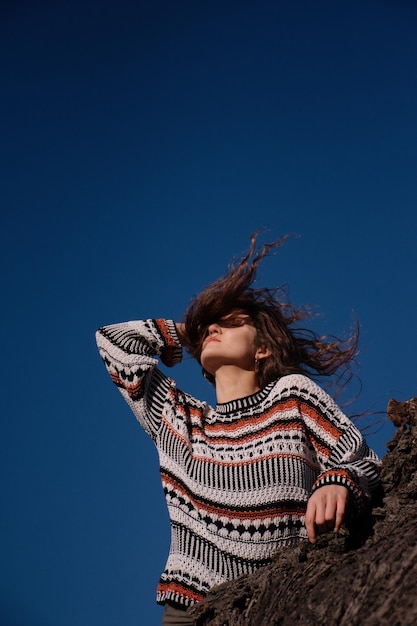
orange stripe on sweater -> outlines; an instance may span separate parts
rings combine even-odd
[[[304,403],[300,403],[300,409],[302,414],[307,415],[311,419],[316,422],[320,429],[326,432],[332,437],[337,440],[339,439],[342,433],[342,430],[338,428],[333,424],[323,417],[321,413],[310,406]]]
[[[295,421],[288,423],[274,423],[266,430],[251,432],[242,437],[231,438],[230,436],[218,437],[210,436],[206,431],[210,429],[206,425],[204,430],[200,424],[198,425],[191,423],[191,437],[194,439],[202,439],[206,442],[212,444],[213,442],[217,445],[227,444],[230,445],[234,443],[237,445],[246,444],[252,440],[256,441],[259,437],[263,438],[277,431],[294,430],[303,432],[303,425]],[[181,440],[185,445],[189,444],[179,432],[172,427],[169,421],[165,417],[165,425],[177,439]],[[183,417],[186,421],[186,413],[183,407],[177,405],[176,409]],[[211,428],[211,430],[218,430],[222,428],[221,424],[215,428]],[[201,413],[197,410],[194,414],[201,418]],[[193,415],[193,408],[189,412]],[[239,430],[243,427],[239,425]],[[257,420],[262,423],[263,420]],[[234,430],[238,430],[235,426]],[[227,428],[226,430],[232,430]]]
[[[303,461],[311,469],[315,470],[316,466],[312,465],[304,456],[297,454],[277,452],[273,454],[257,456],[256,459],[240,460],[235,462],[231,461],[223,461],[201,456],[193,456],[193,459],[197,461],[223,467],[244,467],[256,463],[260,460],[270,460],[276,458],[280,459],[283,458],[289,458]]]
[[[193,601],[198,602],[204,599],[205,595],[191,590],[189,588],[178,583],[173,582],[169,583],[160,582],[158,585],[158,591],[162,593],[173,592],[186,597],[193,600]]]
[[[273,454],[267,454],[251,459],[234,462],[220,460],[193,454],[193,460],[212,464],[220,466],[244,466],[252,464],[260,459],[265,460],[276,458],[291,458],[304,460],[307,466],[314,469],[314,466],[303,455],[287,453],[281,451],[277,451]],[[217,438],[215,443],[221,445],[225,444],[230,445],[234,444],[239,447],[243,444],[246,444],[252,440],[256,441],[256,433],[252,435],[237,440],[233,440],[229,438]],[[186,448],[190,449],[190,441],[185,438],[176,430],[172,426],[163,416],[165,428],[170,431],[174,438],[180,442]],[[330,450],[319,442],[314,437],[310,437],[314,446],[321,454],[327,458],[330,456]],[[192,427],[192,437],[196,434],[201,438],[208,443],[213,443],[205,435],[204,431],[196,427]],[[274,432],[278,429],[289,429],[288,424],[277,427],[275,423],[266,431],[261,431],[262,438],[266,435]],[[303,427],[295,422],[291,426],[291,430],[296,430],[303,431]],[[258,443],[267,447],[269,444],[261,441]]]
[[[121,387],[125,389],[130,397],[133,399],[137,398],[142,386],[142,382],[141,378],[136,384],[126,384],[120,377],[118,373],[109,372],[113,382],[119,387]]]
[[[124,386],[118,373],[116,372],[109,371],[112,381],[118,386]]]
[[[320,453],[322,455],[327,458],[329,458],[331,454],[331,449],[327,446],[318,440],[317,439],[312,433],[309,433],[309,437],[316,451]]]
[[[231,424],[219,423],[211,425],[206,424],[204,429],[199,425],[191,424],[191,437],[200,438],[209,443],[213,443],[214,438],[216,444],[220,445],[236,443],[236,445],[247,444],[260,438],[266,437],[277,431],[295,431],[301,432],[305,429],[296,419],[281,423],[277,420],[266,430],[251,432],[239,438],[233,438],[229,435],[215,437],[216,431],[224,430],[228,433],[236,433],[249,425],[253,427],[261,424],[276,413],[282,413],[298,407],[302,416],[307,416],[317,424],[321,430],[338,440],[342,434],[342,430],[338,428],[325,419],[320,413],[305,403],[300,403],[296,400],[292,400],[273,407],[267,412],[253,418],[243,418]],[[310,431],[309,436],[316,450],[327,458],[332,454],[327,445],[318,440]],[[174,436],[182,441],[184,445],[188,446],[188,442],[166,422]],[[193,417],[201,418],[201,410],[191,408],[190,412]],[[181,410],[182,415],[186,418],[185,411]],[[177,410],[183,408],[178,406]]]
[[[162,472],[161,473],[162,480],[176,491],[176,493],[187,498],[196,506],[197,510],[203,510],[211,514],[215,514],[219,517],[225,517],[230,520],[234,519],[245,520],[257,520],[261,521],[268,518],[281,517],[294,514],[303,514],[305,510],[305,505],[301,503],[288,511],[283,511],[276,507],[267,507],[253,511],[245,511],[245,512],[233,510],[219,506],[210,505],[194,496],[190,498],[190,494],[186,492],[180,484]]]
[[[156,319],[155,321],[164,339],[165,343],[167,347],[176,347],[176,344],[170,333],[166,320],[162,319]]]
[[[350,474],[346,469],[342,468],[338,469],[331,469],[323,473],[317,480],[314,484],[323,480],[323,478],[327,476],[327,475],[332,476],[340,476],[345,478],[348,482],[356,485],[353,480],[351,475]]]
[[[295,409],[300,411],[302,415],[307,416],[315,422],[319,428],[337,440],[341,437],[342,431],[324,417],[320,412],[304,402],[294,399],[290,399],[286,401],[280,402],[273,406],[267,411],[257,416],[244,417],[229,424],[221,422],[212,425],[206,424],[206,433],[215,433],[219,431],[231,432],[237,431],[248,426],[255,427],[268,419],[275,414],[281,414]]]
[[[280,403],[272,407],[267,411],[260,414],[261,415],[244,417],[229,424],[223,422],[212,424],[206,424],[206,431],[214,433],[219,430],[232,431],[239,430],[246,427],[247,425],[251,426],[255,426],[258,424],[268,420],[273,415],[282,413],[297,408],[298,404],[296,400]]]
[[[250,442],[255,441],[261,437],[263,438],[277,431],[304,431],[302,424],[295,422],[282,424],[278,423],[274,423],[268,428],[261,431],[256,431],[240,437],[231,438],[231,436],[219,437],[208,437],[205,432],[198,427],[194,426],[191,433],[195,436],[197,435],[206,441],[212,443],[214,440],[216,444],[230,444],[234,443],[237,445],[245,444]]]

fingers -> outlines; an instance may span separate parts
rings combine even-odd
[[[311,497],[308,502],[305,521],[307,533],[310,542],[315,543],[319,534],[327,533],[333,530],[337,533],[340,529],[344,519],[349,494],[347,488],[337,485],[330,485],[319,488]]]
[[[176,328],[179,340],[182,342],[184,341],[186,336],[185,331],[185,324],[183,323],[176,323]]]
[[[339,531],[342,525],[345,516],[347,503],[348,499],[348,490],[346,489],[347,493],[347,497],[344,501],[338,500],[338,504],[336,510],[334,529],[335,533]]]

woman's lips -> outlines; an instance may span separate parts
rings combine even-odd
[[[213,337],[206,339],[205,344],[206,345],[210,342],[220,342],[220,340],[214,337]]]

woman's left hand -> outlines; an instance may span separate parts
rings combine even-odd
[[[338,485],[328,485],[319,488],[313,493],[308,502],[305,521],[308,537],[311,543],[315,543],[318,535],[332,531],[338,532],[342,524],[344,518],[349,497],[349,492],[346,487]]]

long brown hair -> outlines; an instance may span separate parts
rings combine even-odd
[[[295,323],[312,316],[308,308],[296,306],[289,301],[284,285],[274,289],[252,287],[260,261],[270,253],[271,249],[280,247],[288,237],[287,235],[258,249],[256,232],[250,236],[251,246],[247,253],[240,262],[231,264],[226,274],[203,290],[190,304],[184,315],[185,335],[183,342],[189,353],[200,362],[202,344],[209,325],[221,321],[222,325],[232,325],[236,323],[235,315],[224,321],[224,317],[236,312],[247,314],[256,330],[256,347],[268,347],[272,355],[257,362],[256,371],[260,388],[274,380],[288,374],[300,373],[311,377],[320,376],[335,376],[339,386],[345,386],[352,376],[352,366],[357,352],[358,336],[358,329],[357,325],[349,338],[345,341],[333,336],[320,336],[311,330],[294,327]],[[208,372],[203,373],[214,384],[214,378]]]

